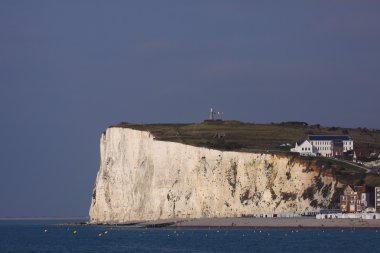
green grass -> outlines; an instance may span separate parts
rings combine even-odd
[[[320,135],[343,135],[347,134],[353,136],[355,148],[368,148],[376,150],[380,150],[380,130],[374,130],[332,127],[292,125],[290,124],[261,124],[245,123],[237,121],[206,121],[202,123],[188,124],[141,124],[121,123],[111,127],[129,128],[151,132],[157,140],[177,142],[195,146],[212,148],[222,150],[234,150],[243,152],[260,151],[285,155],[292,159],[304,163],[308,167],[312,164],[329,171],[343,184],[366,184],[370,186],[380,186],[380,176],[375,174],[367,173],[366,170],[334,159],[330,159],[322,157],[302,157],[293,153],[289,153],[289,148],[281,148],[280,145],[288,143],[293,145],[298,141],[306,139],[309,134]],[[224,133],[226,136],[222,139],[213,138],[218,133]]]
[[[196,146],[210,147],[217,142],[213,137],[217,133],[225,133],[225,137],[220,145],[219,149],[223,149],[223,144],[232,144],[232,149],[273,150],[281,151],[280,145],[286,143],[293,145],[298,141],[306,139],[309,134],[322,135],[339,135],[346,134],[351,135],[354,139],[355,148],[368,148],[380,150],[380,130],[374,130],[342,128],[332,127],[334,128],[311,126],[304,126],[281,124],[261,124],[245,123],[237,121],[207,121],[202,123],[188,124],[136,124],[120,123],[114,127],[123,127],[141,130],[149,131],[159,140],[178,142]]]

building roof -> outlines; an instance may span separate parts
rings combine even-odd
[[[345,141],[352,140],[352,137],[347,135],[309,135],[309,140],[311,140],[316,141],[314,140],[320,141],[318,140],[326,141],[330,140],[337,141]]]
[[[312,144],[308,141],[310,140],[305,140],[297,142],[296,142],[298,146],[300,146],[304,144],[306,142],[311,145]]]

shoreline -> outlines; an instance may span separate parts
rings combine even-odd
[[[252,218],[241,217],[237,218],[207,218],[185,219],[166,219],[162,220],[133,222],[122,224],[85,224],[91,226],[123,227],[138,228],[197,228],[296,228],[300,229],[305,228],[315,228],[319,229],[338,228],[365,229],[373,229],[380,228],[380,220],[344,219],[317,219],[314,217],[280,218]]]
[[[0,221],[57,221],[62,220],[60,221],[69,220],[74,220],[87,221],[88,219],[88,217],[82,217],[79,216],[75,217],[0,217]]]

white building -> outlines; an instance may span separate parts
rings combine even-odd
[[[309,135],[308,139],[312,144],[312,145],[316,147],[319,155],[328,157],[332,157],[336,156],[341,155],[345,152],[352,151],[353,149],[353,140],[351,136],[343,135],[337,135],[339,136],[331,135]]]
[[[375,208],[376,212],[380,213],[380,187],[375,187]]]
[[[317,151],[315,147],[307,140],[305,140],[305,141],[299,144],[299,146],[297,142],[295,148],[293,148],[292,147],[291,152],[296,152],[300,154],[300,155],[309,156],[315,156],[317,155]]]
[[[308,140],[299,145],[297,143],[295,148],[291,149],[292,152],[297,152],[303,155],[312,155],[319,156],[332,157],[341,155],[346,152],[353,150],[353,140],[351,136],[343,135],[339,136],[331,135],[309,135]],[[309,148],[306,150],[301,148]]]
[[[316,148],[317,152],[317,154],[319,154],[322,156],[329,157],[333,156],[332,155],[333,144],[331,140],[311,140],[311,144]]]

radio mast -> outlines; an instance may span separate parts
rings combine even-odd
[[[215,111],[214,113],[213,108],[210,108],[209,120],[213,120],[212,121],[214,120]]]

